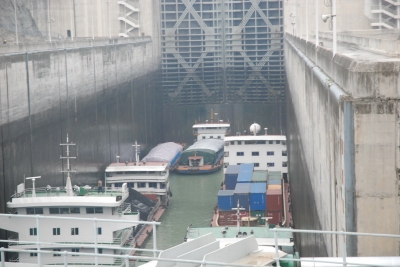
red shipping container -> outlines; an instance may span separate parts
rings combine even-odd
[[[219,211],[218,223],[220,226],[235,225],[237,224],[237,212],[235,211]],[[240,215],[241,219],[243,217],[249,216],[249,212],[247,211],[240,211]]]
[[[281,223],[282,221],[282,212],[281,210],[279,211],[267,211],[267,217],[272,217],[272,219],[270,219],[267,221],[271,224],[273,224],[278,225],[280,221]]]
[[[269,211],[282,211],[283,206],[282,203],[282,191],[278,189],[267,189],[266,194],[266,210]]]

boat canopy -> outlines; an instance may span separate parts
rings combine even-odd
[[[218,139],[202,139],[200,140],[199,140],[192,145],[186,150],[184,151],[196,150],[200,149],[205,150],[210,150],[216,152],[217,152],[223,148],[224,146],[224,140]]]
[[[201,139],[195,143],[182,153],[181,159],[180,161],[180,165],[189,165],[189,157],[194,156],[202,156],[205,164],[216,164],[220,160],[223,155],[224,141],[220,139]]]
[[[183,149],[182,145],[172,142],[166,142],[168,143],[163,143],[158,145],[151,150],[141,161],[152,162],[166,162],[170,163],[171,166],[173,166],[176,160],[177,159],[178,159],[181,154]]]

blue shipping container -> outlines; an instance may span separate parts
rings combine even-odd
[[[250,183],[252,179],[252,172],[241,172],[238,174],[237,183]]]
[[[226,211],[231,211],[233,207],[233,201],[234,190],[220,190],[218,193],[218,206],[219,210]]]
[[[239,207],[245,209],[245,211],[249,211],[250,197],[251,183],[237,183],[234,192],[234,201],[233,205],[236,209],[237,205],[238,201],[239,203]]]
[[[240,165],[240,172],[253,172],[254,170],[254,164],[252,163],[244,163]]]
[[[268,183],[270,185],[281,185],[282,181],[283,180],[269,180]]]
[[[225,173],[225,189],[228,190],[234,190],[236,185],[239,171],[240,170],[240,166],[238,165],[228,165],[228,166]]]
[[[265,183],[253,183],[251,184],[250,197],[250,207],[251,211],[265,211],[266,209],[266,190],[267,184]]]

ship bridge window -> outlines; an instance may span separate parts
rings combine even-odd
[[[60,208],[60,214],[69,214],[70,213],[70,209],[68,208]]]
[[[71,251],[77,253],[79,253],[80,249],[79,251],[79,248],[72,248]],[[80,256],[78,255],[71,255],[74,256]]]
[[[78,207],[71,207],[70,209],[70,213],[73,214],[80,214],[80,208]]]
[[[202,139],[205,139],[205,136],[202,136]]]
[[[97,233],[98,235],[102,235],[102,228],[100,227],[97,228]]]
[[[230,144],[233,145],[234,145],[234,141],[230,141]]]
[[[149,188],[157,188],[157,183],[155,182],[149,182]]]
[[[160,187],[161,189],[165,189],[166,187],[165,183],[160,183]]]
[[[267,156],[273,156],[274,155],[274,151],[267,151]]]
[[[221,139],[221,136],[217,136],[218,139]]]
[[[269,144],[273,144],[273,141],[269,141]]]
[[[43,214],[43,208],[26,208],[27,215],[28,214]]]
[[[229,157],[229,151],[225,151],[224,153],[224,157]]]
[[[157,172],[153,171],[149,171],[148,174],[155,174]]]
[[[124,174],[124,172],[116,172],[116,174]]]
[[[71,228],[71,235],[79,235],[79,228]]]
[[[132,182],[128,182],[127,185],[129,188],[134,188],[134,183]]]
[[[115,182],[114,187],[122,187],[122,183],[116,183]]]
[[[139,182],[141,183],[136,183],[138,184],[138,188],[146,188],[146,183],[144,182]]]
[[[53,228],[53,235],[60,235],[60,228]]]
[[[282,151],[282,156],[287,156],[287,151]]]
[[[86,213],[88,214],[103,213],[103,207],[87,207],[86,209]]]
[[[30,257],[37,257],[37,253],[30,253]],[[37,249],[32,249],[35,250]]]
[[[288,166],[287,162],[282,162],[282,167],[287,167]]]
[[[254,163],[254,167],[259,167],[259,163]]]
[[[280,141],[278,140],[277,139],[276,144],[280,144]]]
[[[52,255],[55,257],[61,257],[61,254],[60,253],[56,253]],[[61,252],[61,249],[53,249],[54,252]]]
[[[267,167],[274,167],[274,163],[270,162],[272,163],[267,163]]]
[[[236,155],[239,156],[244,156],[244,152],[237,152]]]
[[[241,141],[237,141],[237,144],[240,145],[243,143]]]
[[[252,156],[259,156],[259,152],[252,152]]]
[[[112,174],[114,173],[110,172],[106,172],[106,177],[112,177],[113,175]]]
[[[31,228],[30,227],[29,232],[31,236],[36,236],[37,234],[37,228]]]
[[[161,173],[160,171],[160,176],[164,176],[168,173],[166,171],[162,171]]]

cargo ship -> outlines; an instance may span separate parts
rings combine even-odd
[[[200,139],[187,149],[183,152],[179,162],[179,166],[174,170],[178,173],[183,174],[204,174],[211,173],[217,171],[221,169],[223,165],[224,143],[223,139]]]
[[[171,192],[169,184],[169,171],[174,168],[175,168],[181,156],[183,149],[183,145],[171,142],[163,143],[156,146],[141,160],[139,158],[140,146],[135,141],[135,161],[133,162],[126,161],[121,163],[118,156],[117,158],[117,162],[109,165],[105,171],[105,181],[106,185],[112,188],[116,188],[121,187],[123,183],[127,183],[128,188],[131,188],[151,199],[157,202],[159,201],[161,205],[168,205]]]
[[[254,122],[249,129],[249,135],[226,136],[224,139],[224,172],[225,174],[223,186],[218,195],[218,205],[213,220],[213,226],[224,225],[233,225],[236,221],[236,212],[232,210],[240,202],[240,217],[246,217],[247,223],[264,225],[265,219],[260,218],[268,218],[271,224],[280,224],[284,226],[292,226],[289,200],[289,186],[287,174],[288,166],[287,158],[286,137],[282,135],[267,135],[267,128],[264,129],[265,133],[260,135],[260,125]]]
[[[288,163],[286,140],[286,136],[282,135],[268,135],[267,128],[264,128],[264,134],[260,134],[261,126],[254,122],[249,129],[250,130],[249,135],[242,135],[238,133],[234,136],[226,136],[224,139],[225,143],[224,168],[224,174],[228,165],[238,165],[244,163],[254,163],[254,170],[281,171],[283,180],[287,181]]]
[[[33,266],[32,264],[39,263],[38,266],[59,265],[64,265],[67,258],[70,265],[79,266],[98,266],[98,258],[94,258],[90,253],[108,254],[113,255],[101,259],[102,264],[113,266],[123,266],[123,263],[111,257],[117,255],[129,255],[130,251],[123,248],[133,247],[130,239],[140,221],[138,212],[132,212],[130,203],[125,203],[130,194],[125,183],[119,188],[106,188],[99,190],[88,185],[83,186],[73,185],[71,175],[72,171],[70,160],[77,157],[70,157],[70,146],[76,145],[69,142],[67,134],[67,142],[60,146],[66,146],[66,156],[60,157],[67,160],[66,181],[65,185],[48,185],[44,187],[38,187],[37,183],[41,176],[29,177],[25,178],[23,183],[19,184],[16,192],[7,203],[9,214],[0,218],[0,228],[9,231],[8,244],[10,251],[7,258],[17,266]],[[99,219],[95,222],[87,220],[94,217]],[[27,183],[32,183],[32,188],[26,187]],[[41,244],[35,244],[39,241],[45,241]],[[105,222],[105,220],[112,220],[112,222]],[[99,247],[94,249],[93,244]],[[42,255],[38,252],[46,252]],[[86,253],[75,257],[80,253]],[[1,256],[4,260],[3,251]],[[76,218],[75,222],[70,220]]]

